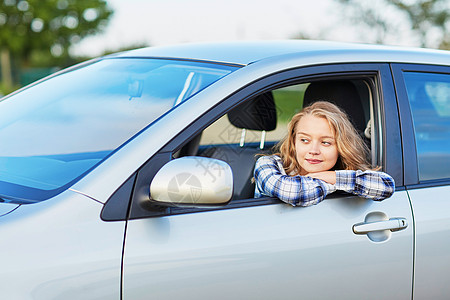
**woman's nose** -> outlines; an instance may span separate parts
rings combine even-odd
[[[311,146],[309,150],[309,153],[312,154],[320,154],[320,150],[319,143],[313,142],[310,144]]]

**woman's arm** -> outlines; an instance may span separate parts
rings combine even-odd
[[[281,172],[282,167],[281,160],[278,156],[264,156],[259,158],[255,166],[254,177],[256,181],[256,188],[255,197],[259,194],[276,197],[285,202],[294,206],[308,206],[316,204],[322,201],[328,194],[333,192],[336,190],[335,186],[324,181],[304,176],[289,176]]]
[[[336,173],[336,183],[335,185],[338,190],[342,190],[362,197],[374,200],[382,200],[390,197],[394,193],[395,187],[394,179],[386,173],[368,170],[367,171],[355,170],[357,171],[349,170],[337,170]]]
[[[336,184],[336,175],[335,171],[321,171],[323,172],[308,173],[307,176],[310,177],[322,180],[330,184]]]

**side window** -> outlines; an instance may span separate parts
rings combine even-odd
[[[372,101],[373,97],[369,78],[352,79],[318,80],[311,82],[304,82],[267,91],[252,98],[238,105],[219,118],[183,147],[176,156],[196,155],[215,158],[225,161],[232,167],[234,186],[233,200],[253,198],[254,194],[254,185],[252,181],[254,165],[259,154],[270,154],[275,151],[274,147],[287,135],[287,126],[292,116],[301,110],[303,106],[319,100],[331,101],[341,107],[350,117],[356,128],[365,139],[369,147],[374,144],[369,126],[373,121]]]
[[[423,73],[415,72],[404,72],[404,78],[413,118],[419,169],[419,181],[437,179],[450,178],[450,74]]]

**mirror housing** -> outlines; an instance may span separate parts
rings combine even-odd
[[[226,162],[216,159],[204,157],[192,156],[188,156],[171,160],[158,171],[150,185],[150,201],[171,206],[196,206],[223,205],[229,202],[233,193],[233,179],[231,167]]]

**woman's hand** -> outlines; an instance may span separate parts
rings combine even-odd
[[[321,172],[309,173],[305,175],[313,178],[319,179],[331,184],[336,184],[336,175],[335,171],[323,171]]]

